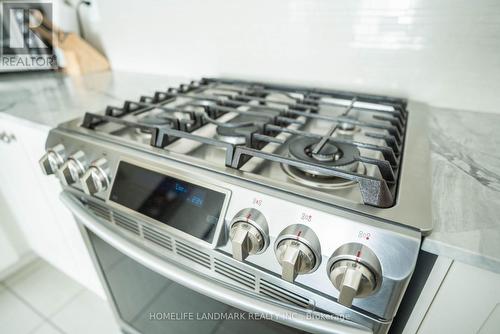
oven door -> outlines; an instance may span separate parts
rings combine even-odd
[[[346,320],[338,321],[327,319],[312,311],[305,312],[301,309],[256,296],[201,276],[158,257],[140,246],[130,241],[98,221],[71,193],[63,192],[60,199],[70,210],[76,219],[95,264],[116,316],[124,332],[131,333],[299,333],[307,332],[318,333],[372,333],[371,331]]]

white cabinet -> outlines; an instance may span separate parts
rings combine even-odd
[[[492,333],[496,334],[500,333],[500,274],[494,273],[455,261],[450,268],[431,304],[418,330],[418,334],[437,333],[471,334],[475,333],[486,334]]]
[[[0,187],[0,280],[12,273],[28,262],[33,258],[32,252],[27,244],[23,234],[20,230],[18,225],[11,212],[2,193]],[[0,140],[0,145],[4,144]]]
[[[6,131],[13,139],[9,143],[1,142],[0,149],[0,155],[2,162],[0,169],[0,190],[13,217],[22,229],[29,244],[34,251],[58,267],[62,266],[65,252],[60,242],[53,240],[58,234],[58,227],[49,207],[46,203],[35,169],[29,158],[22,141],[26,129],[13,122],[2,120],[0,124],[0,132]]]
[[[0,143],[0,190],[14,218],[21,228],[31,248],[40,256],[88,288],[103,296],[103,291],[75,221],[67,209],[60,203],[58,198],[61,188],[56,178],[45,176],[41,171],[38,164],[38,160],[44,153],[44,147],[49,128],[28,122],[0,115],[0,133],[5,132],[16,137],[8,143]]]
[[[20,260],[20,256],[17,251],[15,246],[10,239],[6,231],[2,225],[0,225],[0,273],[14,265]],[[0,222],[3,223],[4,216],[0,210]]]

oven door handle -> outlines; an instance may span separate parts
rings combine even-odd
[[[374,333],[369,329],[346,320],[329,320],[318,317],[309,317],[305,314],[269,301],[245,294],[190,272],[161,259],[140,247],[128,241],[108,228],[89,213],[80,201],[67,191],[63,191],[60,196],[61,200],[74,216],[77,221],[82,224],[106,242],[124,254],[165,277],[199,293],[224,303],[251,313],[263,314],[267,318],[312,333],[361,334]],[[320,315],[320,313],[309,311],[311,315]]]

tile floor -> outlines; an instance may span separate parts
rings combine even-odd
[[[86,289],[70,278],[42,260],[38,259],[29,264],[0,283],[0,333],[5,334],[82,334],[93,333],[118,334],[120,331],[114,320],[112,312],[106,302],[93,293]]]

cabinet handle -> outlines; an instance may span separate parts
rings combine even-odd
[[[0,140],[7,144],[8,144],[12,142],[16,141],[16,138],[14,134],[7,134],[6,132],[2,132],[1,134],[0,132]]]

